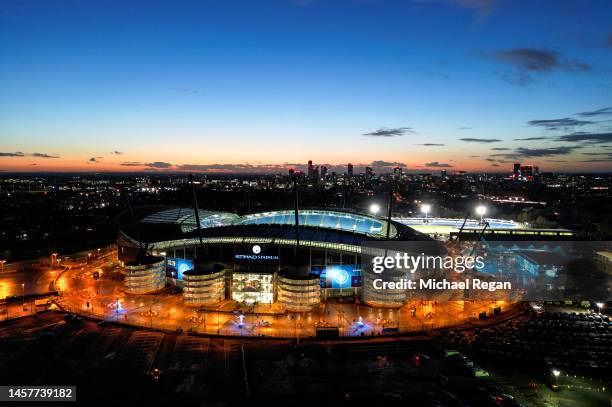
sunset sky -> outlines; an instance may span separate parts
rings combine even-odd
[[[509,172],[514,161],[537,164],[542,171],[612,171],[612,8],[609,1],[382,0],[170,1],[0,1],[0,171],[182,171],[279,172],[310,160],[340,170],[350,161],[357,167],[372,165],[380,172],[400,164],[414,171],[452,170]]]

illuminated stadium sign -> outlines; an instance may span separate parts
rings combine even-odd
[[[172,258],[168,257],[170,258],[166,258],[166,270],[171,276],[180,280],[183,280],[183,273],[189,270],[193,269],[193,261],[188,259],[176,258]]]
[[[279,256],[275,255],[261,255],[241,254],[236,254],[234,259],[241,260],[279,260],[280,258]]]
[[[257,245],[253,245],[251,248],[252,253],[246,254],[236,254],[235,257],[236,260],[278,260],[281,258],[276,255],[264,255],[260,254],[262,250],[261,246]]]

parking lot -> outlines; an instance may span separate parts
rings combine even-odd
[[[3,384],[77,385],[77,405],[91,406],[112,403],[123,406],[162,406],[171,404],[185,406],[220,405],[303,405],[317,403],[345,405],[365,404],[440,406],[548,406],[559,405],[578,406],[609,405],[609,392],[596,392],[578,386],[572,391],[565,389],[553,394],[542,382],[537,397],[527,397],[530,371],[505,372],[492,360],[481,357],[450,337],[434,339],[425,336],[327,341],[303,341],[298,345],[290,340],[225,338],[182,335],[137,329],[125,326],[79,319],[67,321],[62,313],[48,313],[2,322],[0,326],[0,379]]]

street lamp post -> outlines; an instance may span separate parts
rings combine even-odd
[[[421,206],[421,212],[425,214],[425,223],[429,222],[428,221],[428,213],[430,212],[431,208],[431,204],[424,204],[422,205]]]
[[[4,264],[6,263],[6,260],[0,260],[0,274],[3,273]]]
[[[602,309],[604,305],[602,302],[597,302],[596,305],[597,305],[599,314],[601,314]]]
[[[22,290],[22,305],[23,307],[25,303],[24,298],[24,291],[25,283],[23,283],[21,284]]]
[[[555,378],[555,385],[558,385],[558,376],[560,375],[560,371],[556,369],[554,369],[553,368],[552,373]]]

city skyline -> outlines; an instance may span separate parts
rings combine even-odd
[[[608,172],[612,170],[612,71],[612,32],[609,27],[612,12],[607,2],[571,3],[541,2],[530,4],[495,1],[451,1],[365,2],[285,1],[272,4],[179,2],[174,4],[136,2],[120,6],[106,3],[6,3],[0,16],[0,43],[4,62],[0,68],[0,171],[47,172],[184,172],[275,173],[305,167],[308,159],[335,172],[352,162],[357,172],[370,165],[379,173],[401,166],[408,172],[439,171],[498,172],[511,173],[513,162],[537,165],[544,172]]]

